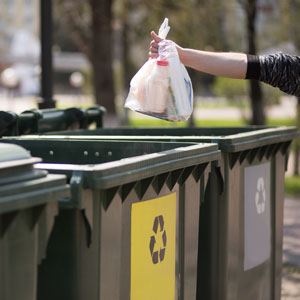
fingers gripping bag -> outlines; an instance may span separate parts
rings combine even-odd
[[[159,55],[157,59],[149,59],[140,69],[132,79],[130,83],[130,90],[124,106],[130,109],[153,117],[170,121],[185,121],[189,119],[193,109],[193,90],[191,80],[186,69],[180,60],[176,47],[174,43],[165,39],[170,28],[168,25],[168,19],[166,18],[161,26],[159,30],[159,36],[163,39],[158,45],[158,51]]]

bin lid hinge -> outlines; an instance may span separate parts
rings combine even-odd
[[[72,203],[71,204],[72,206],[78,208],[82,208],[82,197],[83,179],[84,175],[82,171],[74,171],[70,180],[71,200]]]

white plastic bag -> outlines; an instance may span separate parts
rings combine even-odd
[[[125,103],[125,107],[141,113],[165,120],[174,121],[187,121],[191,114],[193,109],[193,94],[192,83],[188,74],[184,66],[180,61],[176,47],[173,42],[165,40],[169,30],[168,19],[165,19],[159,30],[159,36],[164,39],[159,44],[159,55],[157,59],[149,59],[140,69],[132,79],[130,83],[130,91]]]

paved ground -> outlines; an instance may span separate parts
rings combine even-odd
[[[282,299],[280,300],[299,300],[300,298],[300,275],[299,271],[296,271],[291,268],[284,268],[283,272],[282,283]]]
[[[283,244],[284,242],[283,251],[283,261],[285,264],[289,264],[300,268],[300,200],[285,198],[284,225],[284,237]]]
[[[300,300],[300,199],[295,199],[287,198],[285,199],[284,222],[284,227],[283,250],[283,260],[284,266],[282,281],[282,300]]]

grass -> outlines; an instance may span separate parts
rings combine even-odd
[[[300,176],[286,176],[285,179],[285,194],[291,196],[298,198],[300,198]]]
[[[267,125],[272,126],[296,126],[296,120],[292,118],[288,118],[284,119],[271,119],[267,120]]]
[[[146,118],[144,119],[130,119],[129,124],[129,126],[138,127],[185,127],[188,125],[187,122],[170,122],[158,119],[150,119]]]
[[[245,120],[240,119],[236,119],[228,120],[229,119],[223,120],[204,119],[200,119],[202,120],[196,120],[196,126],[203,127],[237,127],[246,126],[247,124]]]
[[[129,125],[135,127],[187,127],[189,122],[168,122],[163,120],[146,118],[144,119],[131,119]],[[239,127],[248,125],[246,121],[242,119],[234,119],[230,120],[226,119],[200,119],[195,121],[195,125],[199,127]],[[266,121],[268,126],[295,126],[295,120],[291,119],[270,119]]]

